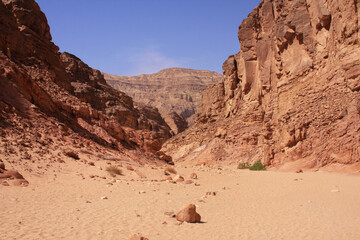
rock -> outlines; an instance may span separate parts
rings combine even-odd
[[[173,218],[177,217],[176,216],[176,214],[172,211],[167,211],[169,212],[165,212],[164,214]]]
[[[100,199],[102,200],[106,200],[109,199],[105,196],[101,196]]]
[[[93,162],[88,162],[88,165],[93,166],[95,166],[95,163]]]
[[[166,181],[173,181],[172,177],[168,176],[163,180]]]
[[[201,70],[196,70],[177,68],[168,68],[154,74],[149,74],[130,77],[104,74],[106,82],[116,89],[127,93],[134,98],[134,101],[145,105],[150,105],[157,108],[173,132],[177,134],[186,129],[188,124],[192,125],[194,113],[199,109],[201,101],[201,92],[209,86],[216,83],[220,82],[221,78],[220,74],[213,72]]]
[[[176,219],[181,222],[195,223],[199,223],[201,221],[201,217],[196,211],[196,206],[192,204],[189,204],[181,209],[176,215]]]
[[[0,174],[0,179],[24,179],[24,178],[18,171],[14,170],[6,170],[1,173]]]
[[[334,1],[316,0],[302,1],[304,0],[279,1],[263,0],[240,25],[238,31],[238,38],[240,42],[240,51],[229,57],[223,64],[223,77],[221,82],[211,86],[203,92],[202,104],[198,111],[194,124],[182,133],[168,140],[160,150],[173,157],[173,162],[179,161],[206,165],[229,164],[242,160],[249,163],[260,160],[267,167],[285,168],[289,171],[325,168],[339,165],[337,171],[357,172],[360,168],[360,151],[353,151],[360,148],[360,142],[353,139],[360,139],[360,120],[360,95],[360,51],[358,34],[359,26],[357,19],[359,3],[345,0]]]
[[[64,154],[69,157],[74,158],[72,159],[78,160],[80,159],[78,155],[75,151],[71,150],[67,150],[63,152],[65,153]]]
[[[134,168],[131,166],[126,166],[126,169],[130,171],[134,171]]]
[[[138,234],[134,234],[130,239],[131,240],[149,240],[149,239],[142,236]]]
[[[184,177],[180,175],[177,175],[172,179],[176,182],[183,182],[184,181]]]
[[[216,192],[206,192],[207,197],[208,196],[212,196],[210,195],[215,196],[216,196]]]
[[[194,182],[191,180],[187,180],[183,183],[188,184],[192,184]]]
[[[1,159],[0,162],[0,169],[6,170],[5,169],[5,165],[3,161]]]
[[[13,0],[0,1],[1,34],[0,39],[0,76],[1,80],[0,106],[1,118],[5,125],[0,130],[5,139],[11,136],[15,139],[23,139],[21,143],[10,146],[5,149],[9,157],[21,154],[24,160],[34,160],[46,158],[52,159],[61,157],[55,149],[63,149],[63,145],[69,148],[64,154],[78,161],[80,153],[70,149],[81,149],[82,154],[88,151],[91,155],[95,144],[99,159],[103,157],[100,153],[108,152],[109,148],[115,150],[119,160],[133,161],[139,164],[148,163],[161,159],[156,154],[166,140],[172,136],[171,130],[156,108],[134,104],[132,98],[122,92],[115,90],[107,84],[102,73],[90,67],[80,59],[69,53],[60,53],[58,48],[52,41],[50,30],[46,17],[34,0],[21,1]],[[25,152],[21,148],[36,148],[41,144],[41,151],[35,151],[30,154]],[[166,154],[161,156],[166,159]]]
[[[24,178],[18,171],[14,170],[8,170],[0,169],[0,183],[1,183],[5,186],[9,186],[9,182],[13,184],[15,186],[28,186],[29,184],[30,183],[26,180]]]
[[[6,181],[1,181],[3,182],[0,181],[3,186],[10,186],[10,184]]]
[[[196,173],[191,173],[190,176],[191,179],[198,179],[198,177]]]

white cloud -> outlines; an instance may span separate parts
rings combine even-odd
[[[134,55],[127,60],[133,65],[131,72],[131,75],[149,74],[154,73],[166,68],[177,67],[183,67],[182,61],[177,60],[173,59],[170,58],[161,53],[157,48],[151,47],[153,48],[148,48],[143,51],[140,53]]]

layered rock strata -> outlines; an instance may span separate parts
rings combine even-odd
[[[178,68],[168,68],[160,71],[154,74],[145,74],[137,76],[119,76],[108,74],[104,74],[107,83],[116,89],[123,91],[130,95],[137,103],[150,106],[157,108],[175,134],[181,132],[193,123],[193,116],[200,107],[201,99],[201,93],[209,86],[220,82],[222,77],[219,73],[203,70],[197,70]]]
[[[188,130],[172,139],[163,147],[163,151],[172,155],[176,160],[190,161],[194,163],[224,163],[255,162],[260,160],[266,165],[284,169],[305,168],[314,169],[325,168],[330,169],[356,171],[360,169],[360,89],[359,2],[347,0],[287,0],[279,1],[263,0],[240,25],[238,33],[240,44],[240,52],[229,57],[223,64],[223,77],[222,82],[206,90],[202,99],[202,106],[195,125]]]
[[[10,165],[24,164],[41,160],[48,161],[62,161],[63,151],[67,148],[74,148],[85,151],[94,150],[93,154],[100,154],[109,151],[130,161],[150,161],[162,158],[169,160],[163,153],[158,153],[163,142],[171,136],[170,129],[157,110],[149,107],[143,108],[134,106],[132,99],[124,93],[114,90],[108,85],[100,72],[89,67],[79,59],[68,53],[59,53],[58,48],[51,40],[50,30],[46,18],[34,0],[1,0],[0,5],[0,119],[1,148],[0,157]],[[13,159],[21,159],[20,162]]]

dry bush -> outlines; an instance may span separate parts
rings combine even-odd
[[[114,176],[117,175],[122,175],[122,170],[115,166],[108,166],[106,169],[106,171],[110,173],[110,174]]]

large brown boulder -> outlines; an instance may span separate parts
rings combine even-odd
[[[189,204],[181,209],[176,215],[176,219],[181,222],[196,223],[200,223],[201,219],[201,217],[196,211],[196,206],[192,204]]]

